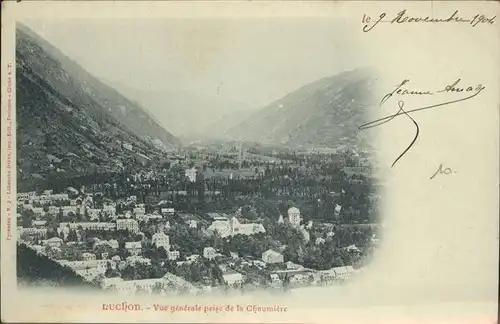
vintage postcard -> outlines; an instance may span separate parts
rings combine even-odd
[[[499,3],[487,1],[365,1],[255,1],[152,2],[144,1],[3,1],[2,6],[1,101],[1,318],[4,323],[72,322],[233,323],[493,323],[497,320],[499,241],[499,112],[500,66]]]

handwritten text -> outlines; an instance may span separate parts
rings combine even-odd
[[[381,13],[377,18],[373,19],[371,16],[364,14],[362,20],[363,28],[361,29],[365,32],[369,32],[375,28],[380,23],[388,23],[392,25],[397,25],[409,23],[454,23],[467,24],[473,27],[484,24],[493,25],[495,22],[496,16],[486,16],[482,14],[477,14],[473,16],[465,17],[460,16],[459,10],[456,10],[448,16],[435,18],[428,16],[420,17],[410,16],[405,9],[400,12],[391,18],[387,18],[387,13]]]

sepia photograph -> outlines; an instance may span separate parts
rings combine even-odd
[[[500,126],[498,60],[500,49],[496,17],[500,8],[497,2],[335,1],[22,1],[2,2],[1,137],[1,267],[1,323],[318,323],[354,323],[491,324],[498,318]]]
[[[380,239],[380,219],[377,208],[381,193],[374,156],[374,137],[357,127],[367,121],[374,106],[373,85],[377,74],[372,68],[359,65],[362,58],[351,41],[325,42],[325,34],[309,32],[342,25],[342,20],[321,19],[243,20],[205,19],[152,21],[138,20],[108,21],[23,21],[16,25],[17,159],[17,277],[19,286],[83,287],[127,294],[245,294],[257,290],[281,293],[310,286],[344,285],[365,267]]]

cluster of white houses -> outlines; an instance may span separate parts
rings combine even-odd
[[[159,286],[163,289],[175,289],[184,288],[191,292],[196,292],[198,289],[194,287],[191,283],[177,276],[167,272],[162,278],[145,279],[137,280],[123,280],[121,277],[107,278],[102,281],[101,286],[104,289],[115,290],[122,294],[127,295],[135,294],[138,288],[147,293],[151,293],[156,286]]]
[[[46,254],[47,248],[59,250],[64,246],[78,245],[79,242],[68,242],[68,237],[71,231],[76,231],[78,241],[81,237],[81,231],[96,231],[109,232],[126,230],[135,234],[140,233],[140,222],[148,222],[152,220],[161,220],[158,232],[152,235],[151,242],[154,247],[165,249],[168,260],[179,260],[180,252],[171,249],[170,237],[163,231],[170,227],[167,217],[176,213],[173,208],[162,208],[152,214],[146,214],[144,204],[135,204],[134,208],[123,215],[117,215],[115,202],[105,203],[101,209],[93,208],[92,194],[76,198],[78,191],[69,189],[68,193],[54,194],[50,191],[46,191],[40,196],[34,192],[18,194],[18,207],[23,210],[31,209],[36,217],[29,228],[18,227],[18,237],[31,248],[42,254]],[[104,240],[94,238],[93,247],[107,246],[116,251],[123,247],[129,254],[123,261],[118,255],[111,256],[105,252],[98,255],[88,251],[80,254],[79,261],[54,260],[60,264],[70,268],[89,282],[104,274],[108,268],[121,270],[128,265],[139,264],[151,265],[151,260],[142,256],[143,241],[125,242],[122,247],[116,239]],[[121,278],[107,278],[102,282],[103,288],[111,288],[124,293],[130,293],[140,289],[151,292],[155,286],[182,287],[192,289],[192,285],[181,278],[168,273],[163,278],[125,281]],[[267,232],[261,223],[243,223],[236,217],[230,217],[226,214],[208,213],[212,220],[206,231],[213,234],[218,233],[222,238],[237,235],[253,235]],[[309,282],[313,273],[315,280],[332,278],[341,279],[353,273],[352,267],[341,267],[323,271],[315,271],[308,269],[289,269],[285,271],[292,276],[291,282]],[[58,237],[47,238],[47,221],[43,219],[45,215],[58,214],[84,214],[88,221],[60,222],[57,227]],[[291,207],[288,211],[287,222],[302,232],[305,240],[309,240],[308,230],[313,226],[311,221],[303,226],[299,208]],[[262,255],[261,260],[255,260],[251,263],[261,268],[266,268],[268,264],[284,264],[284,257],[279,251],[267,250]],[[202,257],[209,260],[222,256],[214,247],[204,247],[202,256],[198,255],[185,256],[186,261],[177,261],[179,265],[186,262],[193,262]],[[222,273],[226,284],[241,284],[245,277],[237,271],[228,269]],[[199,226],[197,218],[191,215],[179,215],[191,229]],[[275,283],[280,281],[279,271],[271,274],[271,281]],[[106,222],[98,221],[102,215],[108,216]],[[41,240],[39,244],[34,244],[33,237]],[[231,253],[232,259],[238,259],[237,253]],[[284,220],[281,215],[278,222],[283,224]],[[325,243],[321,241],[316,240],[316,244]],[[128,200],[134,201],[134,196]]]

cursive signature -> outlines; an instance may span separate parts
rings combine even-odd
[[[456,99],[409,110],[404,110],[404,100],[398,100],[398,111],[395,113],[358,126],[359,130],[367,129],[380,126],[391,121],[395,118],[403,115],[409,119],[415,128],[415,133],[413,138],[410,143],[405,149],[394,161],[390,167],[394,167],[399,160],[415,145],[420,133],[420,128],[418,124],[410,114],[417,112],[440,107],[468,100],[474,98],[486,88],[480,84],[474,87],[470,86],[466,87],[459,87],[458,85],[461,79],[457,80],[443,89],[436,91],[424,90],[409,90],[402,87],[411,81],[406,78],[390,92],[385,95],[380,102],[380,106],[381,106],[392,97],[397,95],[401,96],[408,95],[432,95],[440,93],[469,93],[469,95]]]

